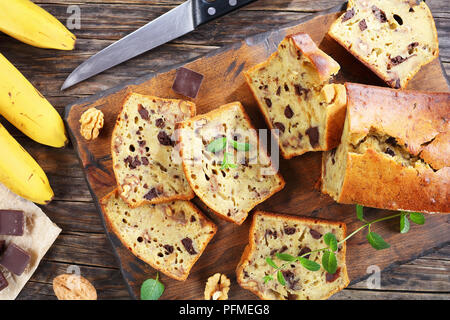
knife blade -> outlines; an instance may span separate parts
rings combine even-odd
[[[223,15],[256,0],[188,0],[180,5],[152,21],[128,35],[95,54],[76,68],[67,78],[61,88],[63,90],[119,64],[145,52],[177,38],[192,31],[198,26]]]

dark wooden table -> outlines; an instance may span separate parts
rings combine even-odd
[[[260,0],[240,10],[200,27],[192,33],[107,71],[64,92],[59,90],[64,80],[72,70],[91,55],[181,3],[181,0],[34,0],[65,24],[72,13],[68,6],[75,5],[81,9],[81,29],[73,31],[78,39],[76,50],[69,52],[40,49],[28,46],[0,33],[0,50],[49,100],[62,115],[65,106],[75,100],[112,87],[121,83],[167,66],[197,57],[225,45],[242,39],[249,35],[270,30],[273,25],[287,23],[314,12],[332,7],[342,2],[341,0]],[[72,145],[62,149],[49,148],[38,144],[25,137],[2,118],[2,123],[35,158],[47,173],[55,194],[55,200],[43,209],[53,221],[64,230],[43,260],[32,278],[21,293],[18,299],[55,299],[52,288],[52,281],[55,276],[73,270],[75,266],[80,268],[82,275],[91,281],[97,289],[99,299],[128,299],[129,297],[110,244],[104,233],[102,224],[89,192],[80,166]],[[335,295],[332,299],[450,299],[450,243],[443,247],[431,249],[426,255],[381,273],[381,289],[368,289],[366,281],[355,284]],[[450,2],[446,0],[427,0],[433,12],[439,34],[441,59],[448,74],[450,71]]]

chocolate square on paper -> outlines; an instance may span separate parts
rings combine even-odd
[[[15,210],[0,210],[0,235],[5,235],[22,236],[24,231],[24,215],[23,211]]]
[[[204,76],[201,74],[189,69],[183,67],[177,68],[175,79],[172,88],[172,90],[184,96],[192,98],[196,98],[200,89]]]
[[[31,255],[25,251],[21,248],[14,244],[9,244],[6,249],[0,257],[0,264],[12,273],[16,274],[18,277],[22,274],[30,261]]]

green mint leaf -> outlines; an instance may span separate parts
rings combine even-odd
[[[410,220],[416,224],[423,225],[425,222],[425,217],[422,213],[418,212],[410,212],[409,215]]]
[[[222,138],[218,138],[214,140],[210,143],[208,144],[207,149],[210,152],[214,153],[222,151],[226,146],[227,137],[222,137]]]
[[[356,211],[357,217],[360,221],[365,222],[363,211],[363,207],[364,208],[362,205],[356,204]]]
[[[281,271],[278,271],[277,274],[277,279],[280,284],[284,286],[286,283],[283,275]]]
[[[270,281],[274,279],[273,278],[271,275],[267,275],[263,277],[264,282],[265,284]]]
[[[143,282],[141,288],[141,300],[158,300],[161,296],[163,293],[165,289],[164,285],[158,280],[159,274],[157,274],[156,279],[148,279]]]
[[[328,233],[324,235],[324,241],[331,250],[332,251],[334,252],[338,250],[338,247],[337,240],[334,234],[332,233]]]
[[[400,233],[406,233],[408,232],[410,228],[410,224],[406,213],[403,213],[400,218]]]
[[[288,254],[282,253],[276,253],[276,257],[280,259],[281,260],[291,262],[296,260],[296,257],[293,256]]]
[[[249,151],[250,147],[250,144],[248,143],[241,143],[234,140],[232,140],[232,144],[233,148],[239,151]]]
[[[315,262],[310,260],[303,257],[299,257],[299,262],[300,262],[302,266],[311,271],[316,271],[320,269],[320,265],[319,264]]]
[[[367,239],[371,246],[377,250],[380,250],[389,248],[390,246],[380,235],[374,232],[369,232],[367,236]]]
[[[328,273],[333,274],[336,272],[337,268],[337,261],[336,257],[334,253],[330,251],[324,251],[322,258],[322,265],[323,267]]]
[[[278,267],[271,258],[267,257],[266,260],[267,264],[268,264],[272,267],[276,269],[278,269]]]

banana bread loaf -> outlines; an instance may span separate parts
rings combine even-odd
[[[329,35],[332,37],[391,86],[395,88],[405,88],[408,82],[420,69],[424,65],[430,62],[438,56],[439,50],[436,27],[431,13],[425,1],[411,0],[349,0],[346,12],[334,22],[329,31]]]
[[[186,177],[197,196],[220,217],[237,224],[242,224],[251,209],[283,188],[285,183],[282,177],[272,165],[271,159],[263,148],[259,148],[258,136],[242,106],[238,101],[220,107],[206,114],[200,115],[177,124],[181,157]]]
[[[426,212],[450,212],[450,179],[449,156],[450,142],[449,138],[450,93],[434,93],[391,89],[351,83],[347,83],[347,114],[341,143],[335,150],[324,152],[322,170],[322,190],[341,203],[356,203],[366,206],[387,209]]]
[[[271,129],[278,129],[278,141],[283,157],[287,159],[311,151],[317,151],[330,150],[338,145],[345,117],[345,109],[346,99],[344,85],[328,83],[334,74],[338,72],[340,68],[339,64],[317,47],[308,34],[299,33],[286,37],[279,45],[278,50],[268,60],[253,67],[245,72],[246,80],[265,118],[268,125]]]
[[[326,247],[323,236],[327,233],[333,233],[338,242],[346,238],[346,224],[339,222],[334,222],[303,217],[283,215],[258,211],[254,214],[249,236],[249,243],[245,249],[236,271],[238,283],[245,289],[250,290],[260,298],[267,300],[314,300],[325,299],[346,287],[349,282],[346,265],[346,246],[345,242],[339,245],[336,253],[337,267],[335,274],[330,274],[321,267],[316,271],[311,271],[302,266],[299,262],[293,262],[281,270],[286,283],[283,287],[277,280],[264,281],[264,277],[273,275],[275,269],[267,263],[266,258],[270,258],[279,267],[285,262],[276,257],[276,253],[284,253],[296,257],[311,252],[306,258],[320,264],[322,259],[323,251],[313,252]]]
[[[211,222],[189,201],[178,200],[161,204],[144,204],[136,208],[130,208],[123,200],[116,189],[101,200],[101,204],[105,218],[116,235],[129,250],[140,259],[170,277],[177,280],[186,280],[191,269],[202,253],[216,232],[216,226]]]
[[[184,175],[181,165],[181,160],[174,148],[175,143],[173,136],[176,123],[195,115],[195,104],[183,100],[165,99],[133,93],[126,98],[112,134],[111,145],[113,168],[120,194],[130,207],[136,207],[144,203],[157,203],[169,201],[176,199],[187,200],[192,199],[194,195]]]

